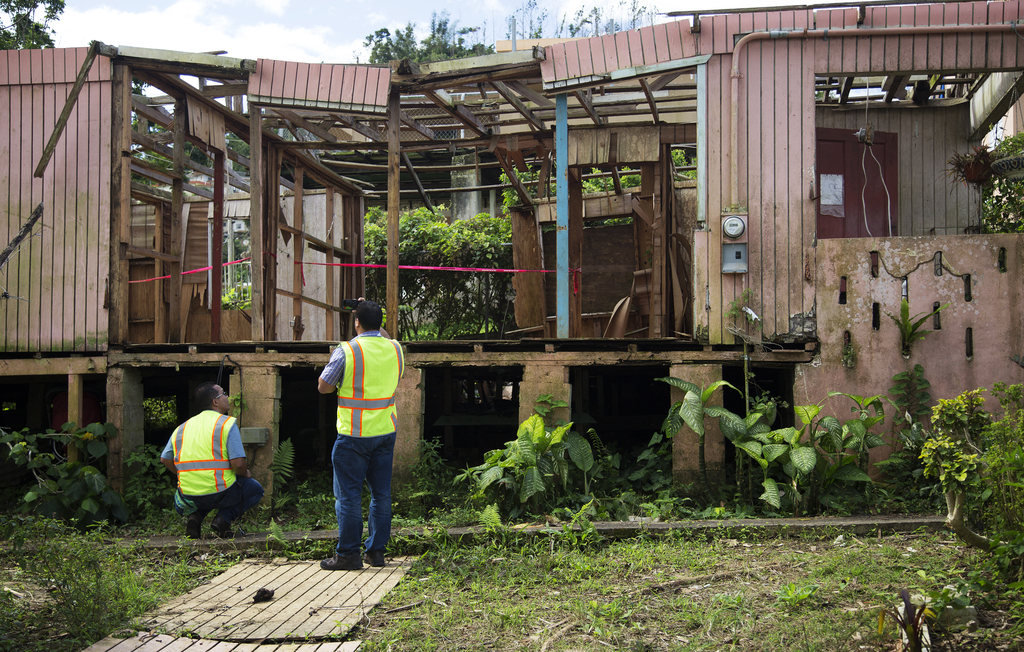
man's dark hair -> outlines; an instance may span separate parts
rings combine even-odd
[[[205,410],[212,407],[213,400],[219,396],[220,392],[215,389],[217,386],[215,382],[208,381],[200,384],[197,388],[195,395],[195,399],[196,403],[201,410]]]
[[[364,300],[359,302],[355,310],[355,315],[363,329],[368,331],[379,330],[383,320],[383,312],[381,308],[377,303],[368,300]]]

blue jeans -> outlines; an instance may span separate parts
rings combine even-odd
[[[392,464],[396,433],[373,437],[359,437],[339,435],[333,448],[332,459],[339,539],[336,550],[339,555],[346,556],[360,553],[360,540],[363,526],[362,509],[362,492],[364,481],[369,485],[371,498],[369,507],[368,536],[365,542],[365,550],[384,552],[389,541],[391,530],[391,492]]]
[[[218,515],[229,523],[235,520],[243,513],[257,504],[264,495],[264,490],[258,481],[252,478],[236,477],[236,481],[227,489],[221,492],[196,496],[184,495],[195,504],[197,508],[196,514],[202,522],[210,512],[215,509],[219,510]],[[181,509],[175,504],[175,509],[181,514]]]

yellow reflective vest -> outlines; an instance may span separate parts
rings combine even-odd
[[[174,464],[178,472],[178,486],[182,494],[195,496],[217,493],[225,490],[233,484],[236,478],[228,457],[228,436],[237,419],[210,410],[206,410],[176,428],[173,438]]]
[[[397,415],[395,407],[395,392],[404,371],[404,359],[401,346],[397,341],[377,336],[358,337],[340,344],[345,354],[345,368],[338,390],[337,431],[339,435],[369,437],[389,434],[397,430]]]

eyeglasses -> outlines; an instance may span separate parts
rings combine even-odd
[[[227,393],[222,393],[217,396],[215,396],[213,400],[216,400],[222,397],[228,396],[225,394]]]

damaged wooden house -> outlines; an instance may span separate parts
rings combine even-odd
[[[0,361],[4,428],[107,419],[119,427],[109,466],[114,484],[123,480],[122,458],[140,445],[167,437],[144,423],[143,400],[170,397],[184,421],[195,385],[219,378],[236,400],[255,472],[265,481],[277,444],[287,438],[321,464],[333,433],[333,405],[313,389],[333,343],[354,334],[342,301],[365,292],[363,214],[369,205],[386,205],[389,230],[386,309],[398,315],[398,218],[409,207],[449,205],[453,216],[498,210],[501,171],[520,200],[511,211],[515,268],[515,331],[497,340],[405,341],[408,368],[399,389],[399,466],[411,463],[420,437],[439,441],[447,458],[472,463],[507,440],[540,401],[565,401],[554,413],[622,448],[646,443],[679,395],[658,378],[673,376],[703,385],[722,378],[741,388],[748,368],[752,385],[793,405],[823,402],[830,391],[883,394],[895,373],[922,363],[937,398],[998,381],[1019,382],[1022,326],[1021,235],[978,233],[982,199],[977,189],[951,183],[944,173],[950,155],[970,151],[1018,101],[1024,67],[1024,40],[1016,33],[1020,2],[809,7],[685,15],[652,27],[554,43],[521,43],[492,55],[435,63],[313,64],[108,46],[4,53],[0,68],[0,116],[7,121],[0,158],[6,207],[0,223],[8,248],[0,259]],[[945,304],[928,336],[905,355],[893,320],[905,298],[915,315]],[[674,471],[681,481],[694,479],[696,442],[683,435],[674,440]],[[706,454],[711,472],[728,475],[734,457],[721,434],[710,433]],[[607,192],[584,194],[583,179],[609,178]],[[743,397],[729,391],[716,399],[742,413]]]

